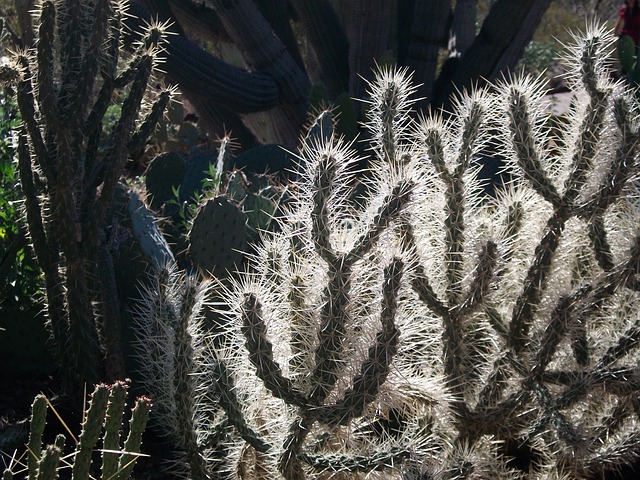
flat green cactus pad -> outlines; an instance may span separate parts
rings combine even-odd
[[[619,39],[618,48],[618,52],[621,65],[625,72],[629,73],[633,71],[636,63],[636,46],[633,40],[630,36],[625,35]]]
[[[151,207],[156,210],[162,207],[162,205],[174,197],[174,189],[180,186],[185,175],[185,163],[181,155],[173,152],[163,153],[155,157],[148,167],[146,172],[145,185],[150,201]]]
[[[242,261],[244,252],[247,246],[246,217],[235,204],[225,197],[219,196],[209,200],[199,210],[194,220],[189,237],[190,241],[189,253],[194,264],[201,270],[209,272],[219,278],[227,276],[229,272],[235,271]]]

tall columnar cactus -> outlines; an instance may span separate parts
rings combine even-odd
[[[208,416],[226,410],[229,430],[210,430],[224,454],[207,468],[223,469],[234,478],[595,478],[640,456],[640,210],[634,180],[638,172],[640,124],[635,96],[621,83],[612,82],[606,56],[613,39],[603,29],[592,28],[568,50],[569,77],[576,102],[561,130],[548,130],[543,90],[536,82],[521,77],[461,96],[447,120],[434,113],[413,121],[410,115],[412,87],[406,71],[382,71],[370,88],[371,172],[353,171],[358,159],[347,144],[334,137],[310,136],[299,153],[299,180],[277,231],[265,235],[245,274],[220,284],[216,311],[225,320],[193,343],[196,375],[186,376],[198,401],[192,407]],[[507,180],[494,198],[484,194],[475,161],[478,152],[492,151],[504,159]],[[181,291],[166,278],[147,297],[154,298],[161,292]],[[201,453],[210,447],[205,430],[198,443]],[[175,311],[175,294],[164,293]]]
[[[170,90],[159,91],[152,105],[145,105],[145,93],[161,49],[162,26],[151,25],[124,69],[120,72],[123,3],[110,0],[45,0],[40,4],[38,35],[34,51],[21,51],[15,55],[13,67],[3,66],[2,79],[14,85],[23,123],[17,135],[20,173],[30,234],[38,262],[44,273],[47,297],[47,309],[53,338],[61,363],[78,383],[98,381],[104,374],[103,354],[109,358],[107,376],[122,378],[123,370],[120,348],[117,295],[114,289],[108,250],[107,214],[115,186],[119,179],[129,152],[140,148],[153,130],[170,98]],[[121,105],[121,113],[111,131],[104,132],[103,120],[114,98],[122,91],[127,92]]]

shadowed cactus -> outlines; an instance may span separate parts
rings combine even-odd
[[[176,346],[177,320],[169,331],[170,341],[156,341],[176,360],[178,352],[193,349],[194,371],[188,378],[196,401],[189,408],[218,420],[197,444],[209,472],[244,479],[269,478],[403,478],[596,478],[640,457],[638,360],[640,356],[640,241],[636,179],[640,135],[636,100],[623,84],[612,82],[606,57],[614,39],[602,29],[592,28],[568,50],[569,79],[577,102],[565,124],[548,132],[542,88],[534,81],[517,78],[460,97],[447,120],[433,113],[414,121],[410,115],[412,88],[407,71],[381,70],[372,86],[368,125],[371,135],[370,171],[357,173],[358,159],[348,144],[334,136],[310,135],[299,152],[299,180],[291,186],[291,197],[275,231],[264,235],[245,273],[216,286],[218,324],[212,333],[194,326],[201,335],[189,346]],[[483,194],[476,157],[489,149],[504,159],[509,180],[492,199]],[[158,277],[158,287],[147,292],[148,304],[162,292],[186,291],[191,283]],[[161,307],[142,314],[144,326],[163,316]],[[174,294],[164,293],[173,311],[184,310]],[[159,402],[172,390],[159,388]],[[174,386],[176,376],[161,380]],[[219,419],[223,408],[228,428]]]
[[[27,447],[27,461],[24,467],[18,462],[5,469],[3,478],[9,480],[19,473],[26,473],[29,480],[51,480],[59,478],[60,471],[71,470],[71,479],[80,480],[91,478],[94,452],[101,438],[101,480],[129,479],[138,458],[143,436],[151,408],[151,401],[146,397],[137,398],[131,411],[126,437],[123,434],[123,424],[128,386],[125,382],[117,382],[109,386],[103,384],[97,385],[91,396],[89,404],[84,411],[82,430],[77,440],[69,430],[76,445],[74,453],[68,456],[63,455],[66,439],[61,433],[55,438],[55,443],[44,448],[42,444],[46,423],[48,409],[51,405],[43,394],[36,395],[32,407],[29,441]],[[54,414],[62,421],[55,409]]]
[[[122,71],[119,66],[121,47],[123,4],[109,0],[44,0],[36,14],[40,20],[35,51],[20,51],[14,57],[14,66],[3,66],[2,74],[5,81],[14,85],[23,125],[17,133],[20,174],[30,235],[38,263],[44,273],[47,297],[47,309],[53,341],[59,359],[70,379],[80,389],[85,382],[93,383],[103,378],[124,378],[119,319],[119,304],[113,278],[113,269],[107,246],[107,216],[115,187],[130,152],[141,148],[153,130],[171,96],[171,90],[165,89],[156,94],[152,104],[146,105],[145,92],[158,60],[163,26],[150,25]],[[121,113],[109,132],[103,124],[107,110],[116,96],[125,91],[121,105]]]

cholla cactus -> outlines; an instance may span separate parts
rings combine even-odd
[[[155,284],[145,287],[142,299],[135,310],[139,323],[139,340],[136,345],[141,357],[140,370],[143,387],[154,399],[156,407],[152,415],[156,423],[176,447],[178,455],[169,466],[173,474],[190,478],[209,479],[209,460],[204,446],[215,428],[212,423],[214,411],[209,411],[214,403],[209,390],[211,386],[200,372],[208,363],[208,359],[204,357],[202,326],[203,303],[208,292],[208,284],[181,272],[171,263],[158,270]]]
[[[381,71],[373,87],[369,122],[373,152],[362,195],[353,193],[364,173],[354,171],[355,154],[336,137],[310,136],[300,152],[300,178],[278,232],[266,234],[247,271],[218,292],[224,329],[200,344],[207,367],[196,370],[218,382],[216,394],[233,430],[222,441],[228,455],[216,467],[236,478],[587,478],[634,460],[640,453],[638,360],[640,336],[639,297],[640,239],[633,181],[637,173],[638,137],[637,104],[623,85],[611,81],[606,60],[612,37],[600,28],[591,28],[568,53],[575,104],[561,132],[547,130],[543,91],[535,81],[519,78],[462,96],[448,120],[434,114],[415,122],[409,117],[411,88],[407,72]],[[487,149],[504,158],[507,181],[494,198],[484,195],[474,157]],[[518,470],[509,463],[513,443],[530,452],[525,470]]]

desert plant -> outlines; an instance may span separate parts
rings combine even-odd
[[[364,175],[355,168],[358,159],[349,145],[334,137],[310,136],[299,152],[299,178],[277,231],[266,234],[245,273],[217,288],[216,326],[211,334],[194,322],[199,341],[177,347],[177,320],[163,320],[171,342],[154,340],[166,353],[148,358],[194,359],[193,374],[185,377],[194,393],[188,418],[219,417],[223,408],[228,422],[218,421],[197,431],[198,459],[211,475],[224,472],[234,478],[592,478],[635,460],[640,454],[638,359],[640,354],[638,205],[635,184],[640,136],[636,99],[623,83],[612,82],[608,60],[613,37],[602,28],[592,27],[567,50],[567,68],[576,103],[567,122],[549,132],[541,85],[521,76],[460,96],[447,120],[434,113],[414,122],[409,114],[413,89],[407,71],[381,70],[371,88],[369,115],[371,170]],[[171,306],[142,311],[145,325],[161,325],[159,319],[190,305],[173,292],[188,292],[192,285],[163,276],[147,294],[149,307],[161,294]],[[494,198],[484,195],[475,156],[488,150],[504,158],[507,181]],[[175,387],[178,377],[163,377],[156,394],[160,404]],[[191,348],[193,355],[177,355]],[[177,371],[162,367],[157,373]]]
[[[356,0],[337,0],[252,2],[245,0],[222,1],[164,0],[160,3],[148,0],[135,0],[131,5],[139,18],[158,17],[172,22],[175,35],[170,38],[165,69],[171,82],[176,83],[197,111],[201,121],[210,131],[220,136],[229,128],[244,146],[264,141],[287,145],[290,149],[297,144],[313,92],[325,91],[327,101],[334,102],[351,97],[362,98],[366,84],[360,76],[368,77],[374,64],[390,60],[416,71],[421,82],[419,95],[425,105],[439,106],[447,102],[450,94],[483,78],[494,80],[514,66],[552,1],[548,0],[505,2],[433,0],[371,2]],[[444,69],[439,59],[448,60]]]
[[[156,24],[148,26],[124,70],[120,71],[122,19],[125,14],[121,3],[109,0],[42,1],[38,11],[39,23],[35,50],[19,50],[13,58],[13,65],[2,66],[2,80],[15,86],[17,102],[23,123],[17,133],[20,181],[24,193],[29,232],[38,264],[44,273],[48,316],[54,345],[61,363],[73,382],[80,386],[85,382],[94,383],[105,376],[104,356],[109,357],[107,375],[111,378],[125,378],[119,334],[119,303],[115,289],[108,245],[107,215],[115,186],[120,177],[129,152],[140,148],[154,128],[171,96],[171,90],[162,89],[152,104],[145,104],[145,92],[158,60],[163,27]],[[119,116],[110,131],[103,131],[103,120],[117,92],[123,97]]]
[[[142,439],[151,408],[151,401],[145,397],[137,398],[131,413],[126,439],[121,438],[128,386],[125,382],[117,382],[110,386],[102,384],[96,386],[88,406],[84,409],[82,431],[78,439],[69,432],[76,444],[75,451],[68,456],[64,454],[66,439],[62,433],[56,437],[55,443],[44,448],[42,443],[47,421],[47,412],[51,402],[42,394],[37,395],[33,401],[30,428],[26,465],[22,465],[20,461],[13,463],[5,470],[3,478],[10,479],[19,473],[26,474],[23,478],[48,480],[58,478],[60,472],[66,469],[71,469],[71,479],[84,480],[89,478],[96,446],[102,437],[101,456],[101,480],[129,479],[138,458]]]

